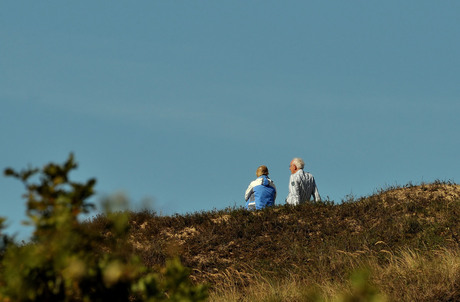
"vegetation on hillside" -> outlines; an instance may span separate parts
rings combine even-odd
[[[351,198],[339,204],[329,201],[297,206],[279,205],[260,211],[249,212],[241,208],[233,208],[166,217],[149,210],[138,212],[110,210],[82,223],[76,217],[92,209],[87,200],[93,193],[94,179],[82,184],[69,181],[68,174],[76,165],[72,156],[62,165],[49,164],[42,169],[30,169],[20,172],[7,168],[6,174],[22,180],[26,186],[29,219],[36,229],[32,242],[20,245],[6,236],[2,236],[4,244],[0,256],[0,301],[201,301],[206,299],[209,286],[209,301],[460,301],[460,186],[450,182],[443,182],[387,188],[372,195],[356,199]]]
[[[435,183],[388,188],[370,196],[357,199],[350,199],[340,205],[329,202],[291,206],[282,205],[251,213],[243,209],[234,209],[161,217],[150,211],[130,213],[130,243],[133,253],[139,255],[144,263],[151,268],[160,265],[171,256],[179,256],[183,264],[192,270],[191,277],[196,283],[208,283],[211,287],[211,299],[217,301],[300,301],[320,299],[330,300],[363,292],[378,299],[385,297],[390,301],[454,301],[460,298],[460,253],[459,244],[460,186],[453,183],[439,181]],[[106,220],[103,215],[91,220],[91,225],[110,238],[105,228]]]

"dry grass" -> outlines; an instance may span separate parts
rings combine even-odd
[[[460,301],[460,249],[442,249],[427,253],[423,253],[410,250],[403,251],[397,256],[393,257],[388,265],[376,269],[374,275],[378,276],[376,282],[382,290],[387,293],[395,301],[398,299],[402,301]]]
[[[326,272],[324,280],[319,283],[307,276],[291,276],[282,280],[269,280],[260,275],[254,275],[249,286],[242,288],[232,279],[238,275],[228,276],[226,281],[222,281],[222,287],[211,293],[210,301],[232,302],[243,301],[346,301],[349,296],[367,298],[361,301],[460,301],[460,250],[445,250],[445,249],[422,253],[408,249],[391,256],[388,264],[382,264],[374,257],[365,257],[359,265],[353,267],[355,275],[347,279],[337,280],[330,277]],[[346,255],[354,262],[354,255]]]

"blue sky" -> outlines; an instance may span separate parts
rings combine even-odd
[[[307,170],[315,176],[321,196],[339,202],[348,195],[365,196],[388,186],[437,180],[460,180],[459,141],[460,85],[460,1],[454,1],[177,1],[4,1],[0,3],[0,136],[2,143],[0,168],[24,169],[28,166],[41,167],[50,162],[63,163],[72,151],[80,167],[71,175],[77,182],[97,177],[97,195],[91,200],[97,204],[101,197],[123,192],[137,208],[147,199],[153,201],[152,208],[163,214],[188,213],[244,205],[244,192],[260,164],[266,164],[278,189],[277,203],[283,203],[288,191],[289,161],[296,156],[304,158]],[[0,176],[0,216],[9,218],[7,232],[25,239],[29,231],[19,223],[25,219],[24,187],[17,180]]]

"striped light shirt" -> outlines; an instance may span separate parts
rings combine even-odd
[[[310,201],[312,194],[315,202],[320,201],[320,196],[313,175],[300,169],[295,173],[290,175],[289,186],[289,193],[286,199],[286,203],[293,205],[297,205],[306,202]]]

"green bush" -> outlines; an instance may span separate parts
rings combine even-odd
[[[86,200],[94,194],[95,178],[83,183],[69,181],[69,172],[77,167],[72,154],[62,166],[51,163],[40,169],[29,169],[19,172],[9,169],[5,169],[5,175],[15,177],[24,183],[26,190],[28,223],[35,227],[31,242],[21,245],[10,242],[5,235],[0,270],[0,301],[184,301],[204,301],[207,296],[207,288],[203,285],[193,285],[189,279],[189,271],[176,259],[169,261],[160,272],[155,272],[147,268],[138,257],[127,251],[129,225],[126,212],[110,212],[106,214],[109,221],[110,245],[106,250],[101,250],[97,245],[104,235],[83,224],[79,223],[78,218],[80,214],[87,213],[94,207]]]

